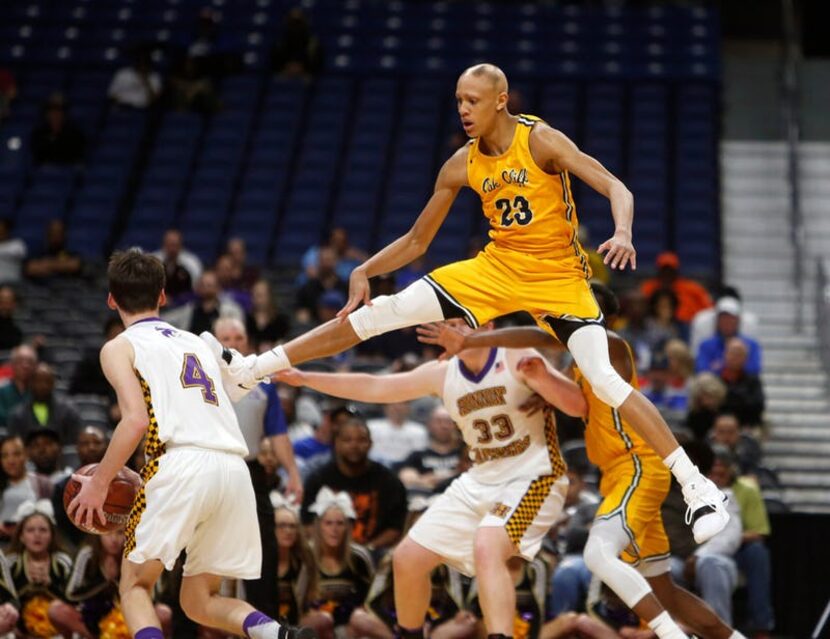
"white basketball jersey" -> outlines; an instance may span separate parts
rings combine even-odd
[[[533,350],[513,350],[509,357],[506,350],[493,348],[482,372],[476,375],[469,371],[457,356],[451,359],[446,373],[442,401],[461,431],[474,466],[467,472],[481,483],[498,484],[515,479],[564,474],[566,467],[559,451],[555,420],[551,411],[539,411],[530,417],[518,408],[535,392],[516,377],[511,368],[524,356],[540,356]]]
[[[149,457],[156,457],[168,446],[190,446],[247,455],[248,451],[230,400],[223,388],[219,366],[207,345],[196,335],[176,328],[157,318],[149,318],[130,325],[123,334],[132,344],[135,354],[134,366],[142,387],[150,416],[150,426],[147,437],[147,452]]]

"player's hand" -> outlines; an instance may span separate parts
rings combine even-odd
[[[271,378],[274,383],[284,383],[296,387],[305,386],[305,373],[299,369],[291,367],[293,368],[284,369],[274,374]]]
[[[528,417],[534,415],[540,411],[547,409],[549,405],[547,401],[543,397],[537,393],[533,393],[529,398],[519,406],[519,410],[525,413]]]
[[[418,326],[416,329],[418,340],[423,343],[441,346],[446,350],[440,355],[439,360],[445,360],[457,354],[464,349],[465,335],[451,324],[447,322],[437,322]]]
[[[67,509],[67,516],[77,524],[91,529],[95,528],[94,517],[97,513],[100,523],[106,522],[106,516],[103,507],[108,491],[108,486],[103,486],[93,481],[93,477],[75,473],[71,477],[82,485],[80,491],[70,503]]]
[[[597,250],[599,254],[605,254],[603,261],[604,263],[614,269],[624,270],[626,266],[630,263],[632,270],[636,270],[636,251],[633,245],[632,240],[631,233],[618,231],[614,236],[599,246]]]
[[[349,298],[345,306],[337,313],[336,317],[340,319],[341,323],[345,321],[349,314],[356,309],[357,309],[361,302],[368,306],[372,306],[371,297],[371,291],[368,278],[362,268],[358,267],[352,271],[349,280]]]
[[[534,356],[526,356],[521,358],[517,364],[517,371],[523,375],[526,379],[536,379],[547,373],[547,368],[544,362],[540,357]]]

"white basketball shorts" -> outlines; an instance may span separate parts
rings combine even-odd
[[[197,447],[175,447],[159,457],[157,470],[144,485],[143,497],[139,494],[130,516],[131,521],[127,528],[126,556],[131,562],[142,563],[151,560],[160,560],[168,570],[172,569],[182,550],[186,550],[185,576],[207,573],[240,579],[258,579],[261,571],[261,545],[254,493],[248,468],[242,456]]]
[[[470,576],[475,576],[474,553],[474,540],[477,529],[481,527],[504,527],[515,546],[518,554],[531,561],[539,551],[542,541],[562,510],[568,486],[567,476],[555,477],[551,475],[513,480],[502,484],[482,484],[465,473],[453,482],[450,486],[427,510],[408,532],[410,538],[422,546],[441,556],[447,564]]]

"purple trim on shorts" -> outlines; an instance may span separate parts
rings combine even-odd
[[[465,365],[460,358],[458,362],[460,371],[467,380],[478,384],[488,373],[495,361],[498,349],[493,347],[484,366],[481,371],[477,374],[472,373]]]
[[[147,627],[138,631],[135,635],[135,639],[165,639],[161,629],[153,627]]]

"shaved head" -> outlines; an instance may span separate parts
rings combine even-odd
[[[485,77],[491,82],[497,93],[508,93],[508,84],[506,76],[500,68],[492,64],[486,63],[482,63],[468,68],[461,74],[460,79],[466,76],[481,77]]]

